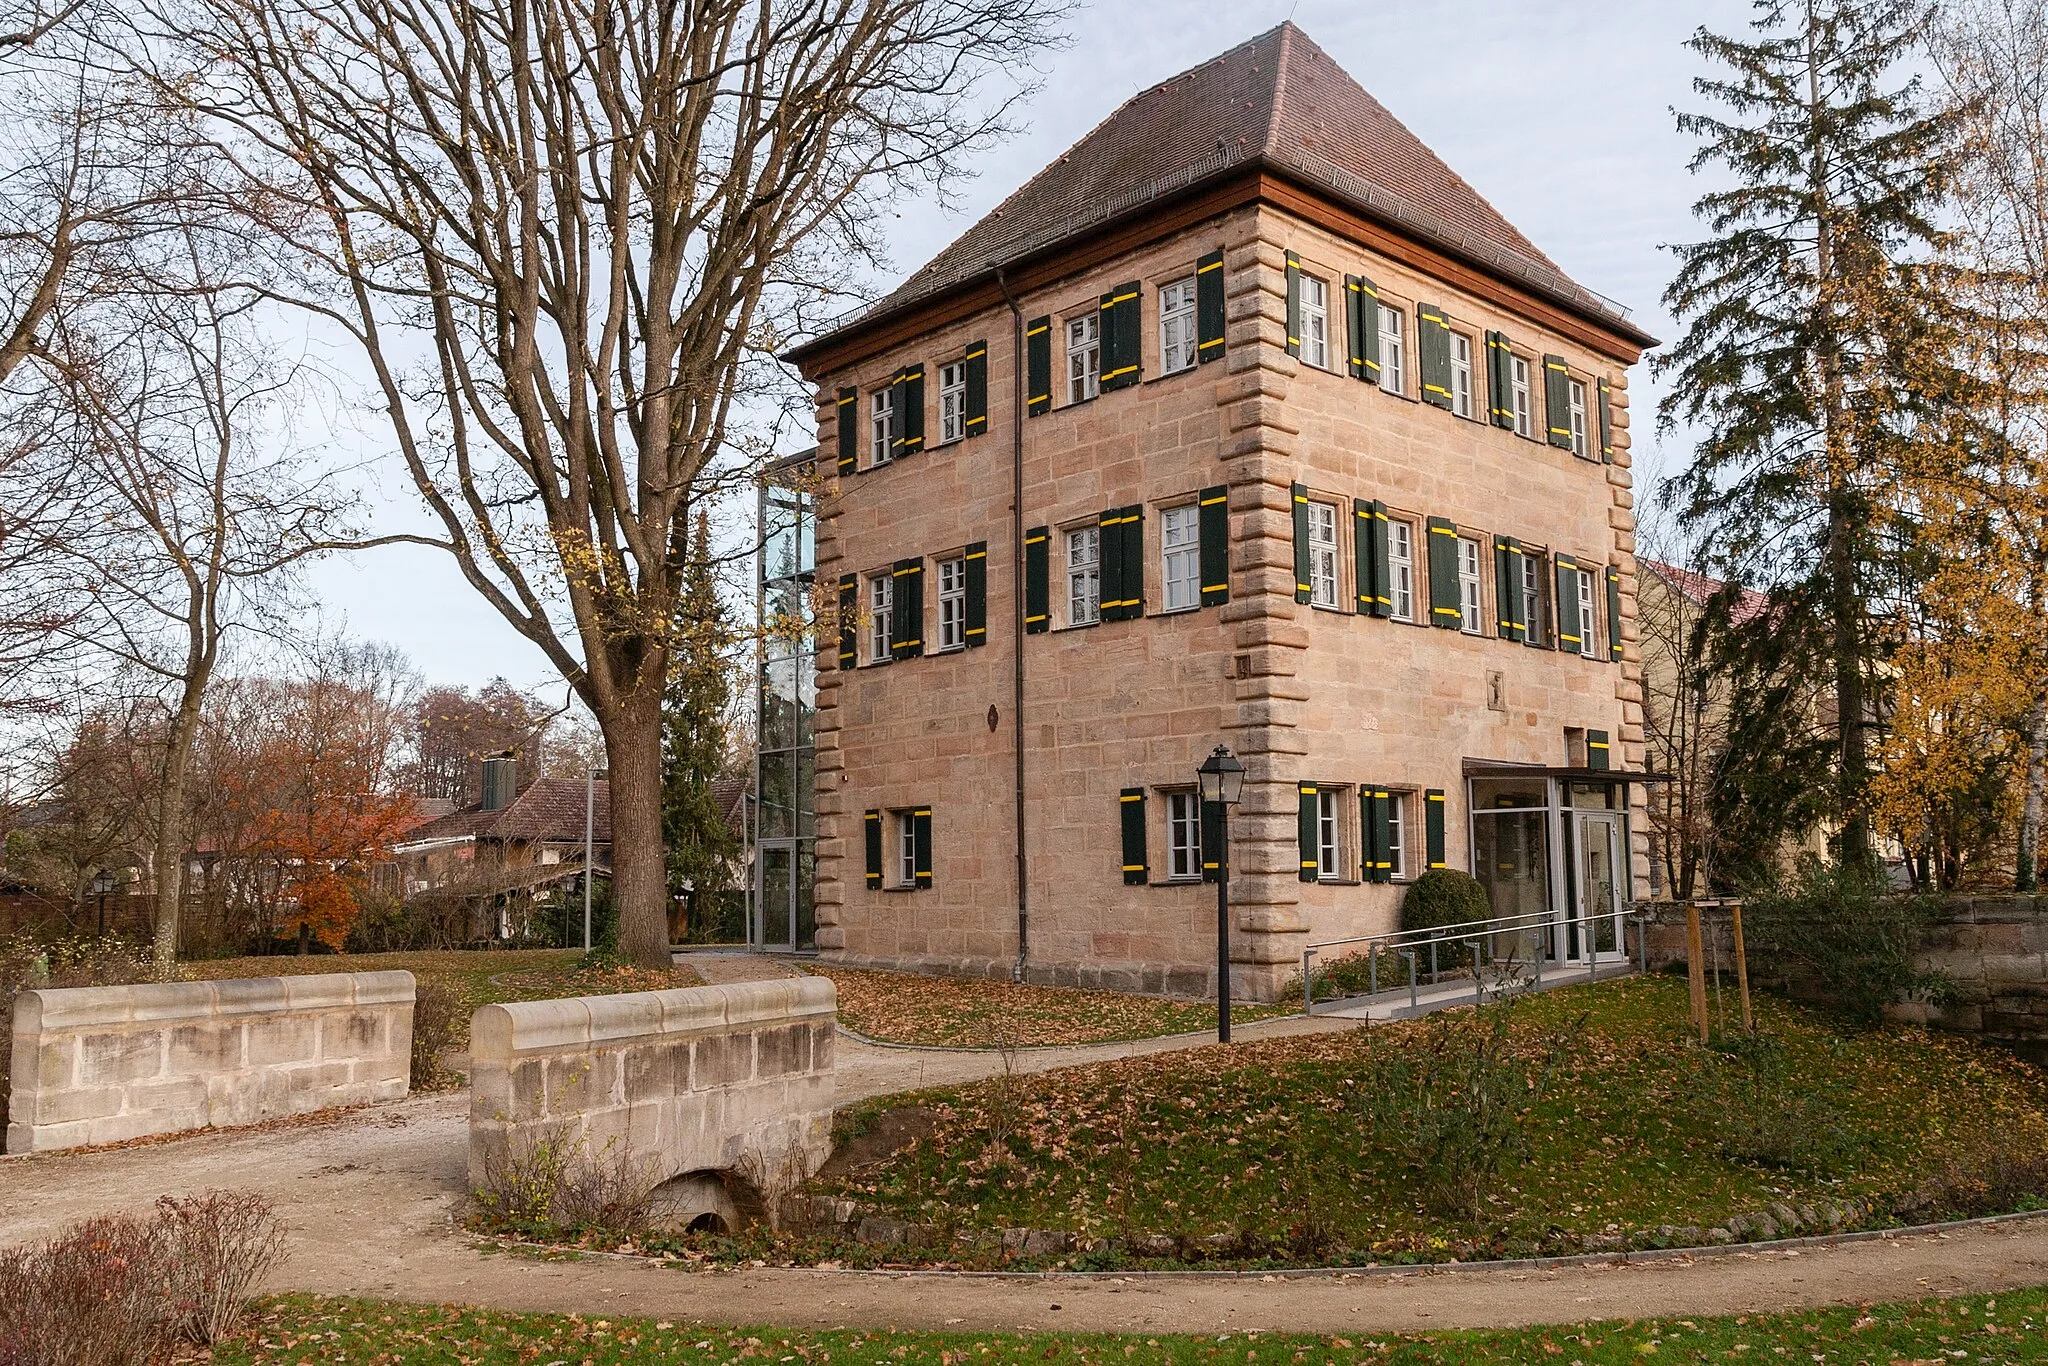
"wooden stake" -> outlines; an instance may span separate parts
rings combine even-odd
[[[1750,997],[1742,916],[1742,902],[1736,901],[1731,905],[1733,942],[1741,1007],[1742,1024],[1746,1035],[1753,1035],[1754,1029]]]
[[[1697,904],[1689,902],[1686,907],[1687,923],[1688,970],[1690,988],[1691,1020],[1697,1027],[1702,1045],[1709,1041],[1709,1023],[1706,998],[1705,970],[1700,910]]]

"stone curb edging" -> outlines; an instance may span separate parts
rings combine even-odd
[[[1807,1236],[1763,1242],[1471,1262],[1416,1263],[1339,1267],[1309,1267],[1254,1270],[1217,1269],[1089,1271],[964,1270],[929,1268],[827,1268],[814,1266],[710,1267],[705,1270],[800,1272],[825,1275],[1044,1281],[1079,1280],[1267,1279],[1373,1278],[1475,1272],[1511,1272],[1657,1261],[1700,1260],[1874,1241],[1887,1241],[2046,1219],[2048,1210],[2016,1212],[1928,1224]],[[660,1255],[596,1250],[473,1234],[471,1240],[519,1250],[670,1266],[686,1265],[680,1259]]]
[[[1139,1044],[1200,1038],[1213,1040],[1213,1029],[1204,1029],[1161,1035],[1140,1036],[1136,1038],[1078,1043],[1019,1045],[1012,1051],[1023,1054],[1079,1049],[1125,1047]],[[878,1039],[855,1031],[842,1022],[837,1025],[839,1034],[862,1044],[885,1050],[958,1054],[999,1054],[1002,1050],[997,1046],[972,1046],[913,1044]],[[1248,1022],[1233,1022],[1233,1029],[1239,1031],[1291,1020],[1324,1018],[1291,1013]],[[1342,1023],[1364,1026],[1366,1021],[1334,1016]]]

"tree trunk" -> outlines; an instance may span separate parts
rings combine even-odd
[[[1827,554],[1835,696],[1839,737],[1838,806],[1840,819],[1840,857],[1843,863],[1860,867],[1869,861],[1871,851],[1867,817],[1862,807],[1867,764],[1867,744],[1864,726],[1865,699],[1861,667],[1860,603],[1855,580],[1855,559],[1852,545],[1855,529],[1847,492],[1838,492],[1830,499]]]
[[[156,867],[154,960],[159,975],[167,976],[176,959],[183,890],[184,855],[187,839],[185,805],[190,756],[200,717],[201,701],[211,673],[209,667],[186,675],[177,706],[168,721],[159,773],[158,818],[154,854]]]
[[[2044,787],[2048,787],[2048,693],[2038,693],[2027,717],[2027,755],[2025,785],[2016,872],[2016,890],[2030,893],[2038,890],[2038,869],[2041,825],[2044,801]]]
[[[667,927],[666,863],[661,822],[661,688],[656,686],[640,688],[611,716],[598,717],[604,738],[609,773],[612,897],[618,916],[619,953],[637,966],[657,969],[672,966]]]

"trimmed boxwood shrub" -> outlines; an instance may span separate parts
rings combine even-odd
[[[1478,923],[1491,918],[1490,902],[1483,886],[1471,875],[1456,869],[1433,869],[1424,873],[1407,890],[1401,906],[1401,930],[1406,931],[1441,928]]]

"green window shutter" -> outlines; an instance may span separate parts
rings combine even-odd
[[[1124,570],[1122,508],[1113,508],[1102,511],[1098,517],[1098,617],[1102,622],[1121,620],[1124,614],[1122,604]]]
[[[919,658],[923,654],[922,629],[923,616],[922,583],[923,563],[921,559],[898,560],[893,567],[892,640],[892,659]]]
[[[1431,789],[1424,792],[1426,844],[1426,861],[1429,869],[1446,868],[1446,796],[1443,790]]]
[[[1512,352],[1510,343],[1503,332],[1490,331],[1486,333],[1488,400],[1492,421],[1495,426],[1512,430],[1515,424],[1512,396]]]
[[[1286,354],[1298,357],[1300,353],[1301,311],[1300,288],[1301,271],[1299,259],[1294,252],[1288,250],[1285,254],[1286,322]]]
[[[838,666],[840,670],[851,670],[856,667],[858,630],[858,577],[853,574],[844,574],[840,577],[838,602],[839,625]]]
[[[924,373],[922,365],[907,368],[899,388],[896,403],[902,429],[901,441],[895,452],[897,458],[923,449],[924,435]]]
[[[1100,298],[1100,389],[1107,391],[1135,384],[1140,381],[1142,355],[1141,284],[1134,281],[1120,285]]]
[[[1373,523],[1372,504],[1367,500],[1354,498],[1354,554],[1356,611],[1361,614],[1372,614],[1376,605],[1377,593],[1371,549]]]
[[[1126,885],[1145,885],[1148,879],[1146,851],[1146,801],[1144,788],[1126,788],[1119,794],[1122,841],[1122,864],[1123,880]]]
[[[1026,531],[1024,553],[1024,628],[1027,634],[1043,633],[1049,629],[1049,527],[1041,526]]]
[[[988,430],[988,413],[987,380],[988,376],[987,345],[986,340],[977,340],[969,345],[964,356],[964,433],[970,438],[985,434]]]
[[[1314,882],[1319,880],[1319,849],[1317,813],[1317,788],[1313,783],[1298,784],[1298,811],[1299,881]]]
[[[925,889],[933,886],[933,857],[932,810],[926,806],[913,810],[913,862],[914,884],[917,888]]]
[[[1620,662],[1623,657],[1621,584],[1618,567],[1609,565],[1605,571],[1605,577],[1609,656],[1611,662]]]
[[[1523,598],[1523,561],[1519,543],[1512,537],[1496,537],[1495,544],[1497,587],[1497,609],[1499,633],[1504,640],[1521,641],[1526,638],[1527,613]]]
[[[1554,598],[1558,647],[1576,653],[1581,649],[1581,624],[1579,617],[1577,569],[1575,561],[1564,555],[1560,554],[1553,557],[1555,566],[1555,589]]]
[[[843,476],[856,472],[859,446],[859,389],[850,387],[840,389],[836,401],[837,435],[837,472]]]
[[[1120,542],[1121,572],[1121,614],[1124,619],[1138,619],[1144,616],[1144,587],[1145,559],[1142,505],[1132,505],[1122,509]]]
[[[1535,576],[1536,592],[1533,596],[1525,592],[1522,604],[1525,620],[1524,644],[1531,648],[1553,649],[1550,631],[1550,623],[1541,591],[1545,578],[1544,551],[1521,548],[1520,554],[1525,562],[1531,559],[1535,560]]]
[[[1360,276],[1354,311],[1360,342],[1358,353],[1360,364],[1358,377],[1368,383],[1378,384],[1381,376],[1381,364],[1379,346],[1379,299],[1375,283],[1368,278]]]
[[[1605,376],[1597,382],[1597,414],[1600,457],[1604,463],[1612,463],[1615,453],[1611,406],[1610,382]]]
[[[1451,333],[1446,315],[1440,306],[1419,303],[1417,310],[1417,340],[1418,366],[1423,400],[1447,411],[1452,407],[1451,382]]]
[[[883,836],[881,812],[873,809],[865,811],[864,829],[867,887],[878,890],[883,884]]]
[[[1223,358],[1226,348],[1225,336],[1226,324],[1222,251],[1217,251],[1198,259],[1196,279],[1197,353],[1199,361],[1206,362]]]
[[[1225,837],[1224,809],[1220,803],[1204,801],[1200,803],[1200,854],[1202,861],[1202,882],[1215,883],[1222,879],[1225,850]]]
[[[1229,602],[1229,518],[1227,486],[1215,486],[1200,491],[1198,519],[1200,575],[1200,601],[1202,606],[1220,605]]]
[[[1051,320],[1049,315],[1030,320],[1026,327],[1027,413],[1032,416],[1041,415],[1051,410],[1052,367],[1051,362]]]
[[[985,646],[987,639],[987,611],[986,594],[987,572],[987,551],[985,542],[976,542],[967,547],[964,556],[965,584],[965,642],[968,647]]]
[[[1291,489],[1296,589],[1296,602],[1305,604],[1311,601],[1310,563],[1307,490],[1304,485],[1294,484]]]
[[[1363,277],[1347,274],[1345,278],[1347,371],[1352,378],[1363,378],[1365,371],[1365,339],[1362,327],[1363,315]]]
[[[1459,592],[1458,569],[1458,530],[1456,524],[1444,518],[1429,517],[1426,522],[1428,542],[1427,555],[1431,611],[1430,624],[1436,627],[1455,630],[1462,629],[1463,615]]]
[[[1587,765],[1590,769],[1606,771],[1611,768],[1609,732],[1602,730],[1587,729],[1586,733]]]
[[[1370,503],[1371,521],[1366,552],[1369,562],[1367,566],[1371,579],[1374,600],[1369,608],[1372,615],[1384,618],[1391,616],[1392,607],[1389,556],[1388,514],[1386,506],[1382,501],[1374,500]]]
[[[1365,851],[1365,880],[1380,883],[1392,881],[1391,846],[1391,794],[1385,789],[1367,785],[1361,788],[1361,799],[1364,821],[1362,845]]]
[[[1569,389],[1570,379],[1568,367],[1563,358],[1547,354],[1543,357],[1545,408],[1544,419],[1547,425],[1548,444],[1568,450],[1572,444],[1569,410],[1570,400]]]

